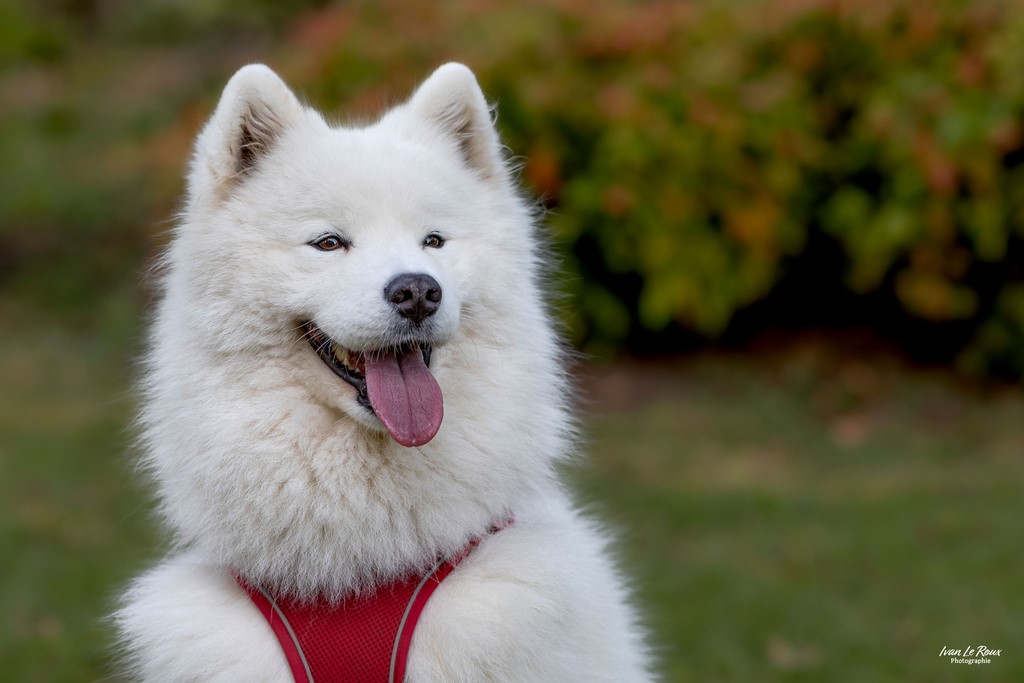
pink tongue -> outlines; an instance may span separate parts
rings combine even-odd
[[[367,354],[365,361],[365,372],[368,397],[375,412],[387,430],[397,442],[406,447],[418,446],[427,443],[436,435],[443,417],[443,401],[440,387],[426,366],[419,348],[414,347],[403,354],[393,353],[381,356]]]

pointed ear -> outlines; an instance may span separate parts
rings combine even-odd
[[[448,63],[438,68],[416,91],[410,101],[410,108],[414,115],[432,124],[437,130],[455,141],[466,164],[485,178],[499,178],[504,172],[499,138],[494,128],[487,103],[472,71],[462,64]]]
[[[214,113],[197,140],[195,157],[190,182],[193,190],[212,187],[223,192],[253,172],[287,129],[296,123],[303,111],[301,104],[283,81],[267,66],[256,64],[243,67],[228,82]]]

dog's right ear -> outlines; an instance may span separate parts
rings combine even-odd
[[[256,170],[265,156],[270,152],[284,132],[298,121],[303,112],[303,107],[289,88],[269,67],[260,63],[242,67],[228,82],[215,111],[198,138],[189,183],[190,193],[194,199],[211,191],[222,197]]]

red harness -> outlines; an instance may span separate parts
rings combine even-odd
[[[482,539],[475,538],[455,556],[438,561],[425,575],[411,575],[379,588],[375,593],[332,604],[322,598],[311,602],[300,602],[287,597],[276,596],[236,575],[236,581],[247,593],[271,626],[285,654],[296,683],[403,683],[409,647],[419,616],[433,592],[458,564]],[[510,525],[509,521],[491,528],[493,534]]]

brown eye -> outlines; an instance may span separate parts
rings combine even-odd
[[[327,235],[310,244],[321,251],[334,251],[340,249],[349,249],[350,243],[334,235]]]
[[[445,239],[436,233],[431,233],[424,238],[422,245],[426,247],[438,249],[445,245]]]

